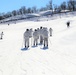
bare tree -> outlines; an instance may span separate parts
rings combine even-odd
[[[2,14],[1,16],[0,14],[0,20],[4,19],[3,18]]]
[[[16,16],[17,14],[16,15],[16,10],[13,10],[12,12],[12,16]]]
[[[46,7],[42,7],[41,6],[40,11],[46,11],[48,9]]]
[[[23,13],[22,8],[19,9],[19,14],[22,15]]]
[[[37,9],[35,5],[33,8],[32,6],[32,12],[35,13],[37,12]]]
[[[26,14],[26,7],[24,6],[22,7],[21,8],[22,14]]]
[[[76,9],[76,1],[74,0],[69,0],[68,3],[68,9],[71,11],[75,11]]]
[[[28,8],[27,11],[27,13],[32,13],[32,9],[30,8]]]
[[[62,10],[66,10],[67,7],[66,2],[64,2],[60,5],[61,9]]]
[[[57,10],[58,10],[58,6],[54,4],[53,5],[54,13],[58,13]]]
[[[49,1],[49,7],[51,11],[53,9],[52,4],[52,0]]]

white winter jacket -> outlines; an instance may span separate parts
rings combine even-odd
[[[29,40],[29,31],[25,31],[24,34],[24,38],[25,40]]]
[[[38,39],[39,37],[38,31],[34,31],[33,33],[33,37],[34,39]]]

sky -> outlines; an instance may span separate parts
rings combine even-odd
[[[44,7],[48,4],[50,0],[0,0],[0,13],[1,13],[5,12],[3,13],[10,12],[13,10],[18,10],[20,7],[25,6],[27,7],[25,8],[36,6],[37,8]],[[52,0],[53,4],[57,4],[58,5],[64,1],[68,1],[66,0]]]

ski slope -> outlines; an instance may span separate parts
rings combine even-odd
[[[54,19],[56,20],[40,21],[36,22],[32,21],[20,22],[16,24],[4,25],[0,25],[0,32],[4,31],[3,40],[0,40],[0,75],[76,75],[76,21],[76,17],[72,16],[69,17],[65,17]],[[36,47],[32,47],[33,39],[32,37],[32,42],[30,38],[30,48],[28,50],[24,50],[23,39],[23,34],[27,28],[33,28],[33,31],[36,28],[41,27],[39,26],[47,27],[49,30],[50,26],[53,30],[53,36],[51,37],[49,37],[49,45],[48,49],[43,49],[43,45],[39,45]],[[70,27],[68,29],[65,22],[70,21],[71,23]]]

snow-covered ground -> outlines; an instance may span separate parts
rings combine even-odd
[[[35,22],[33,21],[20,22],[16,24],[4,25],[0,25],[0,32],[4,31],[3,40],[0,40],[0,75],[76,75],[76,21],[76,17],[72,16],[71,16],[69,17],[58,18],[54,20],[42,21]],[[39,27],[42,26],[43,26],[48,28],[48,30],[51,26],[53,30],[53,36],[51,37],[49,37],[49,45],[48,49],[43,49],[43,45],[39,45],[36,47],[32,47],[32,45],[30,42],[30,48],[27,50],[23,50],[24,46],[23,45],[23,35],[24,31],[28,28],[32,28],[34,29]],[[68,20],[69,22],[70,20],[71,24],[69,28],[67,28],[66,23]],[[31,42],[31,38],[30,41]],[[32,44],[33,42],[32,40]],[[33,40],[33,37],[32,39]]]

